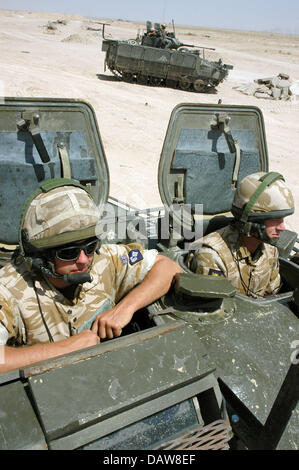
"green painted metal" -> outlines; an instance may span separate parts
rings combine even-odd
[[[19,381],[0,386],[0,450],[43,450],[47,449],[47,444],[43,433],[25,390],[23,384]]]
[[[113,351],[69,365],[67,369],[59,368],[30,378],[29,385],[36,402],[39,415],[42,421],[49,440],[55,439],[71,432],[76,432],[90,424],[94,424],[99,421],[104,421],[114,415],[130,408],[134,409],[147,401],[184,387],[186,383],[191,383],[212,372],[214,368],[207,356],[204,348],[197,344],[197,337],[190,329],[182,328],[170,331],[147,340]],[[149,412],[157,411],[152,406]],[[123,420],[121,426],[126,425]]]

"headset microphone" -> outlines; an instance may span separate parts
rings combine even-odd
[[[32,261],[32,268],[39,271],[46,277],[61,279],[66,282],[72,284],[82,284],[86,282],[92,282],[93,278],[90,274],[86,272],[82,273],[73,273],[65,275],[61,275],[54,272],[44,266],[44,261],[40,258],[33,258]]]
[[[92,282],[93,278],[92,277],[89,273],[72,273],[74,274],[63,275],[62,277],[64,281],[73,284],[82,284],[86,282]]]

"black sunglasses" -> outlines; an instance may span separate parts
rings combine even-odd
[[[94,240],[93,238],[93,240],[86,242],[82,244],[78,244],[69,246],[66,246],[62,248],[54,249],[53,251],[56,258],[63,261],[76,261],[79,257],[82,250],[83,250],[86,256],[91,256],[89,255],[95,254],[94,253],[98,247],[98,239]]]

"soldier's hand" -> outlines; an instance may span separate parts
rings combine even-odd
[[[92,326],[92,331],[97,334],[102,339],[108,338],[111,339],[115,337],[119,337],[122,332],[122,328],[128,324],[132,318],[134,312],[128,312],[124,310],[120,311],[115,307],[111,309],[97,316],[97,317]]]
[[[69,338],[68,340],[73,351],[81,349],[88,347],[93,346],[100,343],[100,339],[96,332],[94,332],[91,330],[85,330],[80,333]]]

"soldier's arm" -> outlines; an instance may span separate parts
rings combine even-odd
[[[99,334],[100,338],[112,338],[121,334],[121,329],[129,323],[136,311],[148,305],[168,292],[175,274],[183,271],[179,265],[170,259],[161,255],[157,255],[153,266],[141,283],[132,290],[113,308],[104,313],[100,314],[95,321],[92,327],[92,331]]]
[[[92,346],[99,343],[99,339],[96,333],[95,333],[90,330],[86,330],[67,339],[51,343],[42,343],[29,346],[12,347],[4,345],[0,345],[1,350],[0,359],[0,373],[4,373],[16,369],[27,366],[31,364],[56,357],[65,354],[87,347]]]
[[[194,252],[193,257],[189,264],[190,269],[197,274],[212,275],[219,276],[223,275],[225,276],[227,275],[224,264],[219,255],[212,249],[207,247],[204,247],[199,249]]]
[[[100,339],[90,330],[84,331],[77,335],[55,342],[21,346],[12,346],[8,345],[10,340],[17,341],[18,330],[16,328],[18,322],[14,314],[15,309],[12,304],[10,299],[9,292],[2,287],[0,301],[1,305],[0,310],[0,374],[32,364],[41,361],[45,360],[96,344]]]

